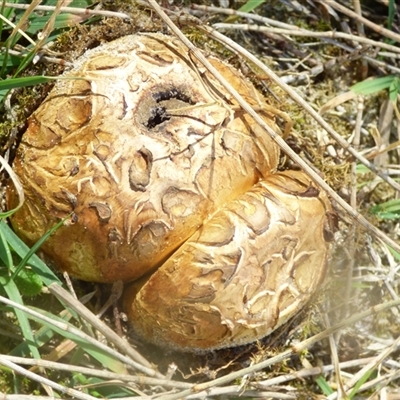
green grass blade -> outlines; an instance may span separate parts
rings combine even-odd
[[[243,12],[247,12],[247,13],[252,11],[257,7],[263,4],[267,0],[248,0],[245,4],[238,9],[238,11]]]
[[[366,166],[363,164],[357,164],[356,168],[356,172],[357,174],[366,173],[370,173],[370,169]]]
[[[79,21],[80,17],[72,14],[62,13],[55,18],[53,30],[59,30],[63,28],[69,27]],[[39,31],[41,31],[46,24],[49,19],[49,16],[41,16],[35,15],[29,19],[30,23],[29,27],[24,32],[29,34],[34,35]],[[45,41],[49,41],[48,39]]]
[[[10,271],[13,266],[13,262],[10,248],[9,247],[8,243],[4,235],[2,230],[0,228],[0,258],[4,264]]]
[[[22,295],[32,297],[40,294],[43,288],[43,283],[39,275],[34,272],[31,268],[25,268],[20,271],[18,275],[16,275],[13,279],[19,290]]]
[[[111,354],[111,349],[104,346],[100,347],[101,343],[89,342],[77,327],[55,315],[50,313],[50,318],[45,315],[46,314],[43,310],[37,311],[32,308],[29,308],[29,312],[24,311],[25,305],[21,310],[19,305],[22,304],[10,298],[9,299],[2,296],[0,296],[0,302],[10,307],[20,311],[23,315],[23,319],[29,319],[34,321],[42,326],[45,326],[59,335],[64,338],[71,340],[105,367],[117,373],[126,373],[126,369],[125,365]],[[34,343],[34,338],[31,330],[28,343]],[[0,280],[0,284],[4,282],[4,279]],[[69,307],[65,308],[70,311]]]
[[[19,326],[26,343],[32,356],[37,359],[41,359],[38,349],[29,321],[25,313],[18,309],[14,309],[15,314],[18,320]],[[18,289],[13,280],[10,280],[8,277],[0,276],[0,283],[6,292],[9,299],[19,304],[24,304],[21,296]]]
[[[238,11],[243,12],[249,13],[255,9],[257,7],[263,4],[267,0],[248,0],[245,4],[238,9]],[[231,23],[237,20],[239,16],[234,15],[230,15],[224,22],[227,23]]]
[[[6,79],[7,77],[4,73],[5,70],[10,70],[19,66],[21,62],[21,57],[19,56],[14,55],[10,54],[0,53],[0,64],[3,66],[0,73],[0,77]]]
[[[323,376],[318,376],[315,380],[321,390],[325,396],[328,396],[335,392],[333,390]]]
[[[392,31],[392,27],[395,15],[395,1],[393,0],[389,0],[388,7],[388,29]]]
[[[61,322],[69,322],[73,317],[76,321],[80,321],[80,318],[74,310],[70,309],[63,309],[59,315],[55,315],[50,312],[32,307],[31,308],[40,313],[52,319],[57,320]],[[41,347],[53,339],[55,334],[53,330],[47,326],[43,326],[35,332],[35,340],[38,346]],[[29,355],[28,347],[26,343],[22,342],[13,349],[9,354],[11,355],[24,357]],[[84,304],[88,301],[93,297],[94,293],[90,293],[79,299]]]
[[[400,91],[400,81],[398,77],[395,77],[389,88],[389,99],[393,102],[395,102],[397,99],[398,94]]]
[[[32,86],[48,82],[53,79],[54,81],[54,78],[43,76],[31,76],[29,77],[11,78],[0,81],[0,90],[8,90],[21,87]]]
[[[386,76],[378,78],[370,79],[358,83],[354,85],[349,88],[357,94],[361,94],[366,95],[375,93],[381,90],[388,89],[396,77],[394,76]]]
[[[400,253],[399,253],[392,248],[393,247],[387,246],[390,252],[396,260],[400,262]]]
[[[62,284],[61,280],[57,277],[51,269],[37,256],[34,253],[30,258],[28,263],[32,268],[40,277],[45,285],[49,286],[50,284],[55,283]],[[0,221],[0,228],[6,240],[13,250],[23,259],[30,250],[28,246],[21,240],[4,221]]]
[[[17,267],[14,273],[13,274],[13,278],[27,265],[29,260],[33,255],[52,234],[63,225],[65,219],[63,219],[41,237],[29,250],[23,258]]]
[[[63,337],[72,341],[78,345],[78,347],[82,349],[91,356],[95,359],[102,365],[106,368],[114,372],[119,373],[125,373],[126,369],[124,365],[109,354],[108,354],[94,344],[88,342],[83,339],[67,329],[60,329],[59,327],[52,325],[46,321],[37,318],[33,316],[28,317],[32,319],[51,330],[57,333]],[[75,328],[73,325],[50,313],[50,318],[68,325],[69,326]],[[36,310],[44,315],[47,314],[40,310]],[[71,310],[67,307],[68,311]]]
[[[107,399],[123,399],[128,398],[133,400],[134,398],[135,392],[124,387],[117,382],[116,381],[112,382],[99,378],[95,377],[87,377],[79,373],[80,374],[75,374],[71,377],[71,381],[72,387],[87,387],[89,391],[89,394],[95,397]],[[240,397],[240,400],[245,400],[250,398]],[[77,363],[71,363],[75,365]]]
[[[371,375],[375,370],[373,369],[371,369],[365,372],[365,373],[355,385],[353,389],[349,395],[349,399],[352,399],[357,393],[359,388],[368,380]]]
[[[382,219],[399,219],[400,217],[400,199],[394,199],[371,207],[369,210],[371,213]]]
[[[54,330],[47,326],[42,326],[34,333],[35,341],[39,348],[47,343],[54,338],[55,334]],[[50,318],[64,323],[70,321],[72,317],[71,313],[67,310],[63,310],[60,314],[60,316],[32,307],[36,311]],[[22,342],[13,349],[9,354],[15,356],[25,357],[29,356],[27,344],[24,342]]]

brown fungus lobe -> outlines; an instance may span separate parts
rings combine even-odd
[[[21,180],[26,196],[25,204],[10,218],[14,229],[28,244],[32,244],[59,221],[73,211],[74,219],[57,230],[42,246],[43,252],[63,270],[80,279],[110,283],[118,280],[135,281],[125,290],[124,306],[136,332],[147,340],[169,347],[191,351],[202,351],[244,344],[265,336],[295,314],[310,298],[323,278],[331,234],[328,217],[332,212],[327,196],[301,172],[276,173],[279,156],[277,145],[261,130],[249,116],[241,112],[217,80],[192,58],[177,39],[159,34],[142,34],[121,38],[88,51],[64,76],[81,78],[60,80],[40,107],[31,117],[14,162],[14,168]],[[220,60],[208,55],[208,59],[241,95],[258,110],[266,100],[236,70]],[[15,189],[11,186],[6,190],[9,209],[17,204]],[[272,117],[263,117],[272,129],[278,130]]]

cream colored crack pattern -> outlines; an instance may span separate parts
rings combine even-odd
[[[197,63],[177,40],[157,33],[125,37],[86,52],[66,74],[31,118],[14,163],[15,170],[21,178],[27,199],[23,207],[12,218],[13,227],[28,243],[33,243],[61,218],[69,217],[66,223],[43,246],[44,254],[60,268],[81,279],[104,282],[140,280],[125,290],[124,304],[136,332],[148,340],[170,347],[194,351],[238,345],[263,337],[289,318],[305,304],[323,278],[332,233],[329,224],[330,205],[326,195],[313,185],[304,173],[291,171],[276,173],[280,151],[266,134],[262,142],[254,140],[254,132],[259,129],[252,119],[244,115],[215,79]],[[250,104],[261,110],[266,100],[234,69],[210,55],[209,60]],[[263,116],[270,126],[277,129],[269,106]],[[10,207],[16,202],[14,189],[10,187],[7,194]]]

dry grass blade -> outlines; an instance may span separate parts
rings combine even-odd
[[[21,207],[24,202],[25,197],[24,196],[24,192],[22,186],[18,177],[14,172],[11,167],[5,159],[1,156],[0,157],[0,163],[2,167],[1,169],[5,169],[8,174],[9,174],[10,178],[11,179],[18,194],[19,201],[18,205],[14,209],[9,211],[7,213],[3,213],[8,215],[14,212],[19,208]]]
[[[336,374],[337,378],[338,388],[338,393],[343,394],[345,393],[342,376],[339,365],[339,361],[337,343],[335,339],[333,334],[331,334],[328,338],[331,351],[330,354],[331,354],[332,362],[334,366],[334,370]],[[329,330],[330,326],[330,322],[327,314],[325,314],[321,317],[323,317],[325,324],[325,325]],[[304,360],[308,363],[310,362],[306,360]]]
[[[28,20],[29,16],[30,16],[37,5],[40,4],[41,0],[34,0],[29,6],[26,10],[26,11],[19,21],[17,25],[12,24],[11,20],[9,22],[11,26],[15,26],[7,41],[9,43],[11,43],[16,34],[19,33],[24,36],[27,40],[33,44],[35,44],[29,36],[25,34],[23,27],[27,25],[29,23]]]
[[[188,48],[194,55],[215,77],[236,100],[240,105],[277,143],[284,152],[294,161],[320,186],[355,220],[369,231],[375,236],[380,238],[387,244],[400,253],[400,245],[378,229],[334,192],[330,187],[319,175],[315,173],[312,167],[294,152],[280,135],[273,131],[253,109],[231,86],[208,61],[200,51],[184,36],[180,30],[162,10],[154,0],[148,0],[152,6],[174,33]],[[272,81],[278,85],[299,104],[347,151],[393,187],[400,191],[400,185],[387,175],[378,171],[375,166],[357,152],[297,93],[291,89],[288,85],[281,81],[279,77],[249,52],[240,47],[240,52],[264,72]],[[222,42],[230,48],[238,52],[238,47],[236,43],[206,26],[202,25],[199,28],[206,31],[214,38]]]
[[[301,378],[305,378],[311,376],[317,375],[326,374],[335,370],[335,366],[331,364],[332,365],[326,365],[319,367],[305,368],[301,370],[297,371],[293,373],[284,374],[276,377],[265,380],[261,380],[254,383],[255,387],[260,386],[264,389],[270,386],[274,386],[289,382],[296,379]],[[369,357],[367,358],[357,359],[349,361],[342,362],[338,364],[340,370],[344,370],[365,365],[376,359],[373,357]]]
[[[361,76],[363,80],[367,78],[368,70],[368,64],[366,59],[362,59],[362,67]],[[365,33],[364,26],[361,21],[357,21],[357,30],[360,37],[365,37]],[[361,6],[359,1],[357,0],[353,0],[353,2],[354,8],[357,14],[361,16]]]
[[[324,104],[319,110],[320,115],[324,114],[330,110],[348,101],[353,99],[357,96],[354,92],[350,91],[343,93],[333,98],[329,101]]]
[[[68,388],[60,384],[56,383],[51,380],[34,373],[23,368],[13,362],[3,357],[5,356],[0,355],[0,365],[9,368],[24,377],[28,378],[32,380],[48,386],[64,394],[80,400],[95,400],[96,398],[92,396],[84,394],[79,391],[74,389]]]
[[[4,355],[2,359],[21,365],[41,367],[57,371],[64,371],[83,374],[87,376],[92,376],[110,380],[117,380],[129,383],[147,385],[161,386],[166,388],[185,389],[191,387],[191,384],[172,380],[148,377],[139,375],[131,375],[119,374],[104,370],[100,370],[92,368],[82,367],[78,365],[65,364],[57,362],[45,360],[39,360],[28,358],[19,357]]]
[[[361,369],[346,383],[345,388],[345,392],[341,394],[337,392],[329,396],[328,399],[331,400],[336,399],[349,394],[351,388],[353,388],[365,374],[372,370],[377,368],[392,352],[396,351],[399,346],[400,341],[400,337],[398,337],[391,346],[381,353],[370,362]]]
[[[16,394],[18,395],[11,394],[3,395],[1,392],[0,395],[4,397],[0,397],[1,400],[54,400],[54,396],[44,396],[28,395],[24,395]],[[61,398],[56,398],[59,400],[68,400],[64,397],[59,397]]]
[[[333,0],[329,0],[329,6],[354,19],[358,22],[362,23],[380,34],[395,41],[400,43],[400,35],[390,30],[384,28],[373,23],[369,20],[361,16],[357,13],[352,11]]]
[[[14,28],[15,35],[17,33],[19,33],[20,34],[33,45],[35,45],[35,43],[24,31],[20,29],[11,21],[4,16],[0,14],[0,19],[7,23],[10,26]],[[8,37],[11,38],[11,36]],[[11,50],[8,51],[11,52]]]
[[[232,15],[236,15],[247,19],[265,24],[264,26],[250,24],[243,24],[237,23],[233,24],[221,23],[216,23],[212,25],[215,29],[234,27],[236,29],[242,29],[267,30],[274,33],[291,36],[305,36],[330,39],[339,39],[339,38],[372,46],[378,48],[384,48],[398,54],[400,50],[398,47],[391,44],[352,34],[336,31],[313,31],[305,28],[264,17],[259,15],[236,11],[231,9],[226,9],[218,7],[206,6],[193,4],[191,8],[195,10],[200,10],[206,12],[211,12]]]
[[[130,19],[131,17],[124,13],[105,10],[100,10],[96,9],[92,10],[86,8],[70,7],[65,7],[60,4],[58,6],[42,5],[37,5],[34,10],[41,11],[54,11],[57,6],[58,11],[62,13],[65,12],[73,14],[83,15],[88,16],[95,16],[95,15],[107,17],[112,17],[124,19]],[[9,3],[5,3],[6,7],[18,9],[26,9],[32,5]]]
[[[273,35],[275,34],[280,35],[282,41],[290,40],[290,37],[312,37],[319,38],[324,42],[333,44],[339,48],[342,48],[349,52],[353,52],[353,58],[356,54],[367,53],[362,55],[362,62],[367,61],[373,66],[386,68],[395,73],[399,73],[400,69],[376,59],[376,55],[370,56],[370,49],[365,50],[358,47],[352,47],[337,40],[340,39],[346,39],[354,43],[358,43],[363,45],[363,47],[372,46],[381,57],[397,57],[400,49],[394,45],[386,43],[382,41],[377,41],[357,35],[335,31],[327,31],[323,32],[317,31],[313,31],[293,25],[285,23],[254,14],[245,13],[233,10],[208,6],[192,5],[193,10],[200,10],[206,12],[214,12],[231,15],[235,15],[265,24],[264,26],[249,24],[236,24],[218,23],[212,25],[216,29],[233,29],[238,30],[267,32]],[[384,53],[379,49],[387,49],[393,53]],[[315,69],[319,72],[319,67]]]
[[[211,26],[216,29],[231,29],[247,31],[269,32],[277,34],[298,37],[309,37],[325,39],[344,39],[375,47],[386,49],[396,54],[400,53],[400,49],[393,45],[382,42],[378,42],[367,38],[351,34],[340,32],[331,31],[317,32],[301,29],[302,30],[292,28],[288,29],[268,27],[258,26],[260,25],[244,24],[236,24],[216,23]],[[364,57],[372,59],[370,57]]]
[[[42,31],[38,36],[39,40],[36,46],[36,50],[39,51],[50,35],[54,28],[56,19],[60,12],[60,8],[63,6],[67,5],[72,1],[70,0],[62,0],[60,1],[59,1],[50,17],[46,23]]]
[[[128,342],[120,337],[110,328],[103,322],[88,310],[80,301],[75,298],[68,292],[59,285],[55,284],[49,285],[49,290],[64,303],[71,307],[84,319],[99,331],[109,340],[123,352],[129,356],[134,360],[150,370],[152,367],[150,363],[134,349],[130,346]],[[153,370],[153,375],[163,379],[164,376]]]
[[[154,369],[146,367],[114,350],[107,345],[102,343],[81,331],[81,330],[71,326],[66,323],[61,323],[43,315],[27,307],[10,300],[0,295],[0,303],[2,303],[25,312],[29,316],[39,320],[62,331],[68,332],[80,339],[94,346],[125,364],[149,376],[156,376],[163,377],[162,375],[157,373]]]

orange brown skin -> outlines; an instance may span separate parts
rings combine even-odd
[[[267,335],[285,322],[304,306],[323,280],[327,255],[327,244],[325,231],[330,231],[325,214],[331,211],[327,196],[315,188],[303,172],[287,171],[282,173],[271,175],[248,191],[225,205],[190,238],[156,272],[143,282],[133,283],[125,294],[124,307],[137,332],[157,344],[187,350],[195,348],[198,352],[248,343]]]
[[[191,58],[179,40],[158,34],[145,34],[123,38],[87,52],[56,86],[42,105],[31,117],[14,162],[14,169],[20,178],[26,197],[25,204],[10,218],[14,229],[28,244],[32,244],[64,217],[68,219],[42,246],[43,253],[61,269],[80,279],[98,282],[132,281],[147,276],[125,291],[124,305],[136,331],[144,338],[164,346],[189,351],[201,351],[247,343],[266,335],[287,320],[310,298],[324,274],[329,244],[324,235],[331,206],[326,196],[301,172],[276,173],[279,156],[278,147],[268,135],[254,135],[260,129],[249,116],[244,114],[216,80]],[[265,99],[236,70],[209,55],[209,60],[244,98],[257,109],[261,109]],[[19,202],[11,184],[7,191],[8,208],[12,208]],[[261,113],[272,129],[277,129],[272,115]],[[285,279],[295,282],[288,290]],[[309,227],[315,223],[315,229],[309,232]]]
[[[176,54],[159,41],[160,36],[140,37],[137,43],[120,39],[125,52],[107,60],[125,76],[133,76],[122,84],[105,67],[104,56],[94,54],[67,75],[86,79],[61,81],[30,120],[28,130],[24,135],[14,165],[15,172],[19,175],[26,194],[26,203],[12,218],[13,228],[31,245],[60,220],[73,212],[73,217],[68,225],[59,229],[42,247],[46,255],[55,260],[60,268],[81,279],[102,282],[135,280],[158,265],[168,256],[226,201],[250,188],[263,175],[275,169],[279,152],[270,139],[255,146],[249,130],[252,120],[238,111],[229,113],[222,99],[220,107],[209,93],[222,90],[210,76],[210,89],[198,84],[198,71],[187,67],[188,57],[177,41],[170,41],[181,53]],[[247,99],[262,99],[252,86],[239,77],[238,72],[217,60],[211,58],[213,63],[236,87]],[[151,129],[145,126],[149,119],[149,110],[161,105],[173,109],[190,108]],[[144,46],[165,55],[158,60],[149,58],[146,53],[136,56],[136,64],[126,57],[127,47],[133,51]],[[155,102],[154,95],[161,96],[177,87],[182,98]],[[160,72],[143,84],[139,70],[151,67]],[[10,208],[17,202],[12,188],[8,194]],[[181,68],[180,74],[170,71],[173,62]],[[136,92],[131,88],[140,84],[146,86]],[[175,86],[168,85],[167,81],[173,81]]]

